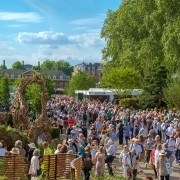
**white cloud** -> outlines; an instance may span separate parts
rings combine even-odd
[[[32,12],[5,12],[1,11],[0,14],[0,21],[9,21],[24,22],[40,22],[42,19],[43,18],[36,13]]]
[[[10,45],[6,44],[0,46],[0,59],[6,59],[7,63],[11,64],[16,60],[24,61],[27,64],[37,65],[37,60],[42,62],[47,59],[54,60],[64,59],[69,62],[73,65],[83,62],[96,62],[101,60],[101,52],[105,44],[104,40],[100,38],[98,30],[94,30],[94,31],[82,34],[71,35],[67,35],[60,32],[49,31],[45,31],[36,33],[23,32],[16,35],[16,40],[21,43],[8,44]],[[10,48],[14,46],[14,49]]]
[[[66,35],[61,32],[47,31],[41,31],[43,32],[31,33],[27,32],[23,32],[19,33],[17,37],[17,41],[21,43],[34,44],[58,45],[69,45],[74,44],[80,46],[87,46],[85,47],[94,46],[100,46],[104,45],[104,39],[103,41],[100,37],[100,34],[96,32],[92,32],[74,35]]]

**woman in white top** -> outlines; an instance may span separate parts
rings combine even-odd
[[[56,155],[61,154],[60,149],[61,151],[62,144],[58,144],[57,147],[57,148],[54,153]]]
[[[38,173],[39,169],[40,171],[39,161],[40,151],[37,149],[35,149],[33,153],[33,157],[31,159],[30,168],[29,169],[29,173],[31,176],[31,178],[36,177],[38,177],[39,174]]]
[[[123,175],[124,177],[128,177],[128,169],[130,165],[130,158],[128,153],[129,149],[127,145],[126,144],[123,148],[123,150],[120,154],[119,158],[121,165],[122,163]]]
[[[155,166],[157,169],[157,164],[159,156],[160,153],[162,149],[162,145],[160,144],[156,146],[158,147],[157,148],[155,152]]]

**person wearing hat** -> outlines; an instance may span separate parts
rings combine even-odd
[[[168,180],[170,179],[170,172],[168,172],[167,165],[165,164],[169,163],[168,158],[167,160],[167,155],[166,151],[162,150],[161,151],[159,155],[159,157],[157,163],[157,169],[158,175],[159,175],[161,180],[163,179]]]
[[[34,143],[29,143],[31,144],[28,144],[29,149],[28,154],[28,160],[29,164],[31,161],[31,159],[33,155],[33,153],[36,148],[36,147]]]
[[[17,148],[12,148],[12,150],[10,152],[11,155],[15,156],[16,155],[20,155],[19,149]]]

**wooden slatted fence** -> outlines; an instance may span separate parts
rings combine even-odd
[[[26,180],[27,178],[28,166],[27,162],[23,156],[0,156],[0,176],[7,178],[9,180]]]
[[[74,179],[72,171],[71,162],[75,160],[75,159],[79,159],[78,162],[83,161],[80,159],[82,159],[81,157],[77,157],[77,155],[73,154],[58,154],[60,155],[56,155],[44,156],[43,163],[43,171],[46,176],[47,179],[50,180],[54,180],[58,179],[69,180]],[[77,170],[83,171],[82,170],[82,164],[81,167],[77,168],[80,163],[72,167],[75,167],[75,174],[77,174]],[[80,180],[79,178],[78,180]]]

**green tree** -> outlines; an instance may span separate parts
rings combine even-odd
[[[163,89],[166,87],[167,73],[168,72],[166,68],[163,66],[157,66],[159,67],[154,67],[150,73],[145,78],[144,85],[143,83],[143,88],[144,92],[143,93],[140,97],[139,101],[140,107],[144,108],[152,108],[156,107],[158,108],[162,106],[165,106],[163,93]]]
[[[55,93],[55,84],[53,80],[47,77],[44,77],[45,83],[46,83],[46,87],[49,97],[53,94]]]
[[[101,32],[102,38],[105,38],[106,42],[106,46],[103,50],[103,60],[106,62],[112,61],[111,65],[125,67],[129,66],[139,70],[140,74],[142,78],[146,76],[154,65],[158,64],[162,64],[166,66],[170,73],[178,68],[177,63],[179,63],[180,52],[179,39],[180,30],[179,26],[180,20],[180,1],[174,0],[124,0],[119,8],[115,11],[109,11],[105,20],[104,25]]]
[[[140,86],[140,79],[139,72],[133,68],[128,67],[124,68],[112,67],[114,68],[105,68],[102,73],[103,74],[101,82],[102,87],[117,89],[121,90],[122,89],[132,89],[139,88]]]
[[[73,67],[71,66],[69,62],[63,60],[55,61],[48,60],[44,61],[41,65],[41,69],[44,70],[61,70],[67,75],[71,76],[73,71]]]
[[[169,108],[178,108],[176,109],[180,110],[180,75],[179,73],[169,79],[167,83],[167,87],[163,89],[165,101],[167,104]]]
[[[23,65],[20,61],[17,61],[12,64],[12,69],[25,69]]]
[[[25,98],[28,102],[28,105],[29,103],[31,109],[35,112],[39,113],[40,115],[41,111],[41,95],[42,89],[41,91],[41,86],[38,84],[32,83],[34,84],[27,85],[27,86],[24,93],[25,97]]]
[[[4,68],[4,65],[0,65],[0,70],[5,69],[7,69],[6,65]]]
[[[0,99],[0,103],[4,105],[8,105],[9,104],[10,94],[9,85],[9,81],[7,77],[5,76],[3,76],[0,80],[0,95],[1,93]]]
[[[80,71],[76,73],[77,74],[72,75],[72,77],[68,85],[66,86],[65,91],[66,94],[71,96],[75,96],[75,90],[89,90],[87,89],[95,87],[97,80],[95,76],[88,74],[90,73]]]

